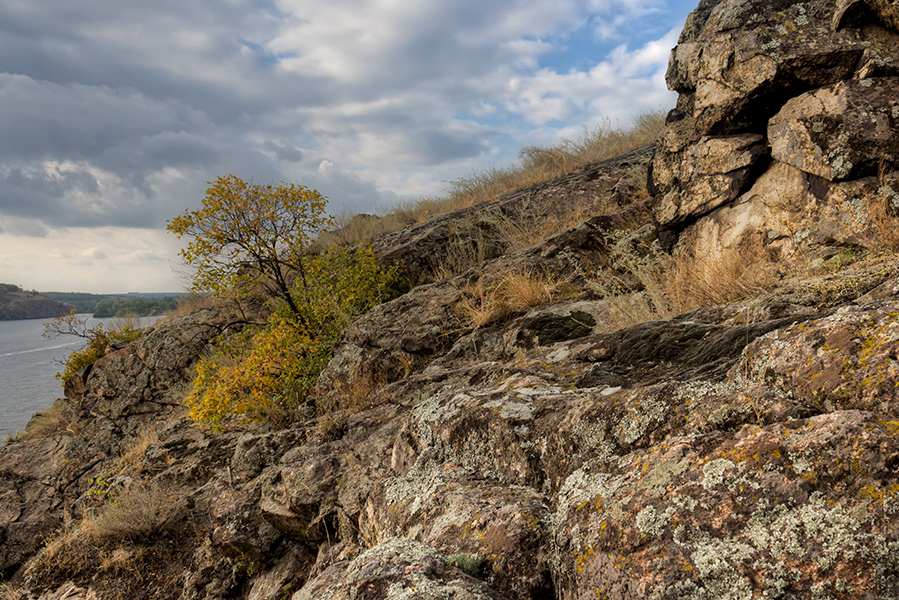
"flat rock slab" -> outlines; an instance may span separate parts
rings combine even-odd
[[[448,558],[431,547],[406,538],[392,538],[368,550],[351,560],[337,562],[317,577],[308,582],[293,596],[292,600],[423,600],[442,600],[450,598],[457,600],[504,600],[508,598],[491,589],[483,582],[467,575],[449,563]]]

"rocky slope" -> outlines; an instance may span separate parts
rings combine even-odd
[[[359,318],[345,334],[315,390],[320,405],[280,431],[234,426],[214,436],[187,421],[179,404],[198,354],[235,319],[211,310],[161,323],[135,343],[113,351],[66,387],[71,402],[50,426],[0,450],[0,564],[11,598],[491,599],[674,598],[899,598],[899,267],[897,231],[896,154],[899,17],[895,4],[881,0],[701,1],[672,56],[668,79],[681,98],[654,156],[639,153],[504,199],[499,209],[516,224],[541,222],[558,198],[575,198],[597,211],[550,239],[523,248],[509,242],[480,206],[379,240],[381,255],[402,261],[417,288]],[[622,238],[644,248],[653,238],[699,272],[710,262],[734,262],[746,274],[761,263],[773,274],[764,291],[742,300],[621,326],[612,300],[591,291],[618,268],[608,255]],[[466,316],[475,296],[512,272],[551,274],[570,290],[544,306],[501,314],[476,326]],[[482,264],[442,281],[428,273],[448,247],[466,241],[493,249]],[[633,185],[633,172],[651,162],[650,198]],[[652,291],[621,271],[639,297]]]
[[[59,302],[38,294],[21,290],[5,284],[0,284],[4,288],[0,290],[0,320],[39,319],[51,318],[63,315],[72,310],[72,306]]]

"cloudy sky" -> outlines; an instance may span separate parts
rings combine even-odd
[[[0,5],[0,281],[43,291],[180,291],[185,285],[177,274],[179,241],[165,231],[165,222],[187,208],[197,208],[209,181],[228,173],[259,183],[289,181],[315,188],[329,198],[331,211],[377,212],[401,199],[441,195],[448,182],[478,169],[512,164],[520,147],[551,144],[564,137],[573,138],[605,119],[624,127],[640,112],[670,108],[675,101],[662,80],[669,53],[695,0],[156,0],[147,3],[116,0],[4,0]]]

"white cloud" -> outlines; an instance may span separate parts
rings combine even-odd
[[[103,250],[119,278],[132,266],[160,263],[150,255],[174,257],[175,242],[140,248],[144,235],[113,235],[111,240],[89,244],[72,236],[96,227],[163,237],[164,220],[200,203],[207,182],[228,172],[256,182],[294,180],[329,195],[333,209],[345,207],[371,212],[405,194],[433,194],[477,167],[514,158],[520,146],[547,143],[607,117],[623,123],[639,112],[673,104],[661,79],[674,36],[652,19],[682,19],[695,0],[557,0],[553,2],[458,0],[275,0],[270,5],[249,0],[131,3],[8,0],[0,5],[0,204],[0,233],[23,248],[28,237],[49,257],[48,240],[64,240],[73,260],[90,247]]]

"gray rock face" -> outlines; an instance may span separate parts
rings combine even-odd
[[[824,254],[829,246],[876,247],[896,220],[895,161],[896,2],[889,0],[824,1],[703,0],[688,21],[669,68],[669,83],[682,94],[653,162],[652,201],[634,198],[623,166],[645,166],[649,155],[641,152],[505,198],[502,209],[538,211],[516,216],[518,224],[544,217],[556,199],[603,208],[550,239],[521,249],[495,245],[498,254],[462,274],[422,285],[358,318],[342,335],[309,403],[290,426],[275,430],[234,422],[215,435],[184,419],[180,405],[194,362],[228,320],[211,310],[159,325],[134,344],[112,352],[69,382],[65,428],[7,444],[0,452],[0,577],[12,579],[15,600],[62,597],[292,600],[528,599],[899,598],[899,259],[887,253],[836,272],[825,262],[814,279],[794,279],[789,271],[812,251]],[[744,259],[773,261],[782,279],[762,296],[625,326],[609,311],[614,297],[599,298],[588,291],[616,267],[616,243],[650,246],[659,231],[680,235],[674,251],[711,258],[729,251]],[[507,275],[531,270],[572,288],[542,306],[523,308],[474,324],[465,308]],[[403,259],[409,274],[422,273],[427,255],[483,218],[482,206],[393,234],[374,244],[383,255]],[[97,520],[154,493],[165,489],[164,502],[132,512],[113,536]],[[650,293],[632,271],[634,295]],[[144,427],[155,433],[136,451]],[[891,204],[878,214],[872,198]]]
[[[899,125],[899,78],[890,77],[845,81],[829,87],[816,90],[791,99],[768,123],[768,134],[774,159],[831,181],[842,181],[876,174],[882,161],[889,167],[899,164],[899,138],[895,135]]]
[[[742,253],[749,247],[755,255],[783,258],[820,242],[877,244],[869,205],[883,196],[884,181],[874,186],[867,178],[896,169],[899,154],[895,133],[899,116],[896,85],[899,72],[899,35],[895,26],[895,3],[883,1],[818,0],[806,3],[723,0],[701,3],[690,19],[672,55],[667,76],[670,87],[680,92],[678,106],[652,164],[653,212],[664,245],[671,248],[680,236],[679,252],[715,256],[724,248]],[[804,179],[780,164],[789,165],[810,176]],[[720,151],[709,148],[711,139]],[[694,225],[697,217],[709,215]]]
[[[753,172],[752,168],[767,151],[763,135],[747,134],[722,137],[702,137],[691,145],[682,128],[672,127],[659,143],[659,150],[653,164],[653,178],[655,187],[660,193],[653,205],[653,212],[657,222],[670,225],[695,219],[736,198],[745,190]]]

